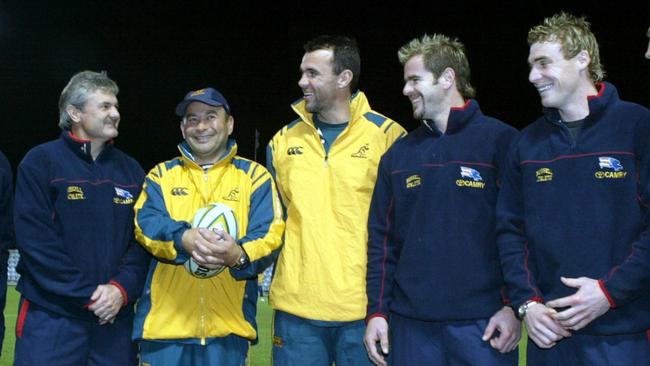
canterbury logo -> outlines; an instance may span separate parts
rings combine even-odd
[[[188,189],[184,187],[175,187],[171,189],[171,194],[175,196],[187,196],[188,194]]]
[[[303,148],[302,146],[299,146],[295,147],[289,147],[287,150],[287,154],[290,155],[298,155],[303,154],[302,150]]]
[[[369,144],[367,143],[361,147],[356,153],[351,154],[351,157],[360,158],[367,158],[367,152],[370,150],[369,145]]]

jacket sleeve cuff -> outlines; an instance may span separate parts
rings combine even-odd
[[[388,318],[385,314],[379,313],[375,313],[366,317],[366,323],[367,323],[372,319],[377,317],[381,317],[385,319],[386,320],[388,320]]]
[[[110,280],[109,283],[110,284],[115,286],[120,292],[123,297],[124,300],[122,306],[123,307],[127,305],[129,300],[128,295],[126,291],[123,286],[114,280]]]
[[[616,308],[616,304],[610,294],[605,285],[605,282],[602,280],[598,280],[598,284],[601,290],[605,296],[611,308],[614,309]]]

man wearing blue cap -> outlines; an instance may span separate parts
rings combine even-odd
[[[257,340],[256,323],[257,275],[267,267],[280,246],[284,226],[281,207],[271,175],[264,167],[252,161],[236,156],[237,146],[231,136],[234,120],[228,103],[221,93],[211,87],[189,92],[176,108],[176,114],[182,118],[180,126],[184,140],[179,146],[181,156],[157,165],[147,175],[142,193],[135,204],[136,238],[156,259],[151,261],[144,291],[136,312],[133,339],[139,341],[141,363],[153,365],[241,365],[245,362],[250,343]],[[192,228],[190,223],[198,209],[212,203],[225,204],[233,210],[239,228],[237,237],[232,237],[226,232],[214,232],[204,228]],[[183,264],[192,257],[201,266],[211,269],[224,265],[230,268],[208,278],[196,278],[186,270]]]

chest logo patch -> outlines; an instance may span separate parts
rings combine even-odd
[[[406,188],[413,188],[419,186],[421,183],[421,179],[419,175],[415,174],[416,175],[412,175],[406,178]]]
[[[113,202],[117,204],[132,204],[134,201],[133,195],[127,190],[121,188],[115,187],[114,187],[116,195],[117,196],[113,198]]]
[[[223,197],[224,200],[233,201],[239,201],[240,199],[240,187],[236,187],[229,192],[228,195],[224,196]]]
[[[461,166],[460,169],[460,173],[461,179],[456,179],[456,185],[462,187],[468,187],[475,188],[484,189],[485,185],[479,171],[469,167]]]
[[[290,155],[299,155],[303,154],[303,150],[302,152],[303,147],[301,146],[296,146],[294,147],[289,147],[287,150],[287,154]]]
[[[68,186],[67,189],[67,199],[70,200],[82,200],[86,199],[86,198],[83,191],[81,187],[77,186]]]
[[[359,149],[356,153],[351,154],[351,157],[360,158],[367,158],[367,154],[369,151],[370,150],[369,143],[367,143],[362,146]]]
[[[594,175],[596,179],[621,179],[626,177],[627,173],[622,165],[619,160],[611,157],[599,157],[598,160],[599,167],[601,170],[596,171]]]
[[[540,183],[541,182],[545,182],[552,181],[553,177],[553,173],[551,169],[544,167],[546,168],[541,168],[536,171],[536,182]]]
[[[171,194],[174,196],[187,196],[188,194],[188,188],[184,187],[173,187],[171,190]]]

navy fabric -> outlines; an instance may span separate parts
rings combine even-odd
[[[488,319],[464,321],[430,322],[406,318],[395,314],[390,317],[390,331],[391,347],[388,357],[389,365],[416,365],[439,366],[475,365],[488,366],[515,366],[518,362],[518,353],[517,349],[504,355],[490,346],[489,342],[482,341],[483,333],[487,325]]]
[[[576,289],[565,286],[560,280],[560,276],[577,278],[583,276],[601,281],[605,294],[614,308],[588,325],[580,333],[604,335],[643,332],[650,327],[650,111],[642,106],[620,100],[616,89],[609,83],[599,84],[599,94],[588,99],[589,113],[576,140],[561,121],[557,109],[546,109],[544,115],[523,131],[511,150],[505,168],[497,209],[499,250],[504,276],[508,285],[508,295],[516,307],[532,298],[547,301],[576,293]]]
[[[238,336],[232,335],[220,338],[216,338],[206,345],[184,344],[173,342],[139,341],[140,355],[140,360],[143,365],[159,366],[177,366],[181,365],[204,366],[242,366],[246,365],[246,360],[249,347],[249,341]]]
[[[61,366],[94,366],[137,365],[136,348],[130,339],[133,320],[132,316],[126,316],[116,320],[113,324],[99,325],[98,320],[90,321],[61,316],[33,303],[29,303],[25,316],[17,322],[17,329],[21,328],[21,334],[16,335],[15,356],[14,366],[52,365]],[[25,299],[21,298],[21,310],[25,305]]]
[[[333,362],[338,366],[356,366],[373,365],[369,359],[363,345],[363,338],[365,330],[365,325],[364,321],[343,322],[339,325],[333,326],[331,321],[329,325],[318,326],[309,320],[276,310],[274,314],[273,349],[273,366],[331,366]]]
[[[37,146],[29,151],[18,168],[16,188],[15,213],[16,244],[22,255],[17,269],[21,276],[17,289],[25,297],[50,311],[66,316],[96,321],[96,316],[85,308],[90,302],[90,297],[99,284],[114,283],[124,292],[132,306],[143,288],[149,256],[134,239],[133,205],[141,190],[144,172],[137,162],[109,143],[94,161],[90,154],[90,142],[77,139],[65,130],[59,139]],[[134,307],[125,305],[117,316],[131,316]]]
[[[489,318],[504,305],[500,292],[503,284],[495,238],[495,209],[501,168],[510,143],[518,132],[501,121],[483,115],[476,100],[469,100],[463,108],[451,108],[446,132],[442,134],[426,122],[420,127],[395,143],[381,159],[369,217],[368,269],[367,274],[368,316],[380,314],[387,319],[390,312],[421,320],[456,320]]]
[[[527,351],[527,366],[571,366],[580,365],[599,366],[622,365],[650,365],[650,344],[647,335],[642,333],[607,336],[597,336],[576,334],[562,340],[550,349],[540,349],[532,341],[528,340]]]

